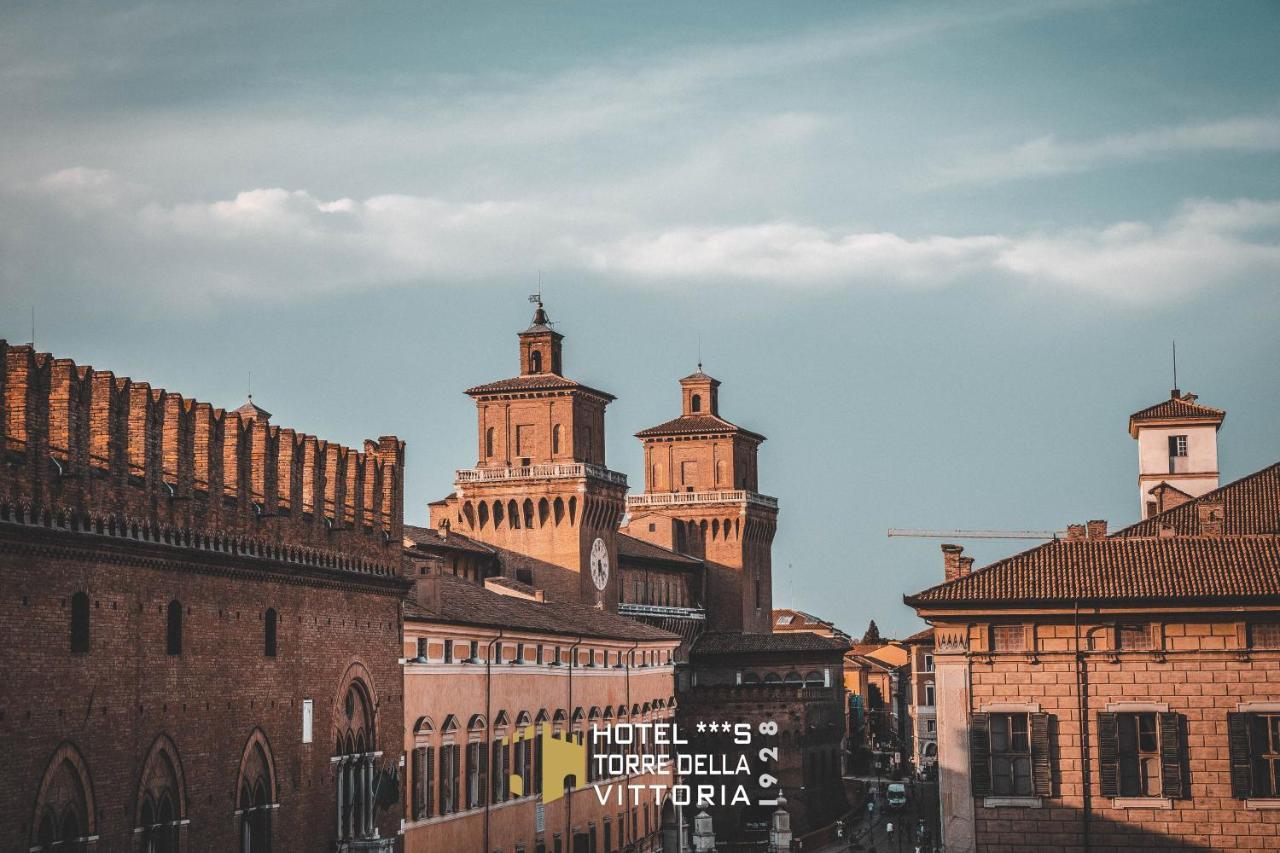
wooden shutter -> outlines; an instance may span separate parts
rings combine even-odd
[[[424,781],[423,785],[425,795],[423,800],[424,808],[423,817],[432,817],[435,813],[435,751],[435,747],[428,747],[425,751]]]
[[[1051,748],[1049,728],[1050,719],[1047,713],[1033,713],[1029,715],[1033,791],[1036,796],[1051,796],[1052,790],[1051,757]]]
[[[1103,796],[1112,797],[1119,796],[1119,770],[1117,713],[1099,712],[1097,716],[1098,728],[1100,792]]]
[[[1181,715],[1174,713],[1159,713],[1158,718],[1162,774],[1162,795],[1168,798],[1182,798],[1184,789],[1183,769],[1184,763],[1184,754],[1181,721]]]
[[[1234,713],[1228,713],[1228,725],[1230,760],[1230,767],[1233,798],[1246,799],[1252,795],[1252,782],[1249,734],[1249,715],[1245,713]]]
[[[491,795],[491,801],[494,805],[502,801],[502,790],[501,743],[499,739],[493,740],[491,756],[492,760]]]
[[[483,741],[479,744],[478,753],[478,786],[479,798],[478,805],[483,806],[488,801],[489,791],[489,777],[488,773],[489,763],[489,741]]]
[[[505,742],[502,746],[502,782],[503,800],[510,799],[510,785],[509,781],[511,769],[511,745]]]
[[[424,768],[426,748],[419,747],[414,749],[412,753],[411,771],[412,777],[412,815],[415,820],[420,819],[424,813]]]
[[[990,736],[989,725],[990,715],[985,713],[975,713],[971,715],[970,732],[971,784],[974,796],[990,796],[992,789],[990,762]]]

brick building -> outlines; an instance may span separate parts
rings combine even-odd
[[[401,573],[403,444],[391,436],[367,442],[360,452],[270,424],[268,413],[251,403],[229,412],[138,382],[0,341],[0,451],[0,623],[6,652],[0,718],[6,760],[0,774],[0,846],[7,850],[298,851],[391,849],[401,816],[395,785],[402,746],[400,611],[407,584]]]
[[[938,738],[944,840],[948,851],[1029,851],[1051,846],[1070,851],[1278,849],[1280,843],[1280,463],[1230,484],[1186,499],[1116,533],[1102,521],[1070,526],[1068,536],[974,571],[958,547],[944,547],[944,583],[906,599],[935,626]],[[1177,466],[1176,431],[1162,443]]]
[[[906,638],[903,643],[910,655],[910,680],[907,713],[910,730],[910,757],[914,767],[919,771],[937,764],[937,750],[936,690],[934,656],[934,633],[931,627]]]

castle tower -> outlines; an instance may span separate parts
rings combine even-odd
[[[1140,510],[1144,519],[1218,488],[1219,478],[1217,451],[1217,433],[1225,419],[1225,411],[1198,404],[1196,395],[1173,389],[1169,398],[1130,415],[1129,434],[1138,441]]]
[[[681,380],[682,411],[679,417],[636,434],[644,446],[645,492],[627,498],[629,520],[624,533],[704,559],[707,568],[706,604],[710,630],[767,633],[771,630],[771,546],[776,527],[777,499],[758,493],[757,450],[766,437],[737,426],[719,416],[718,382],[700,369]]]
[[[562,335],[554,330],[540,301],[530,327],[519,334],[520,375],[466,390],[477,404],[477,467],[456,471],[455,493],[446,504],[460,532],[505,551],[504,565],[516,578],[545,590],[552,599],[582,601],[615,610],[618,598],[616,531],[624,510],[626,477],[605,467],[605,407],[615,397],[562,376]]]

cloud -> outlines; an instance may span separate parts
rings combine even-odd
[[[1189,201],[1162,222],[1117,222],[1105,226],[1019,234],[909,234],[823,227],[788,220],[742,223],[646,222],[604,207],[535,198],[465,201],[401,194],[325,199],[304,190],[259,187],[226,199],[164,202],[113,173],[77,167],[57,172],[9,194],[0,223],[0,249],[8,259],[0,271],[6,291],[21,288],[26,281],[61,281],[71,287],[107,286],[201,304],[222,299],[294,299],[317,293],[352,292],[406,283],[473,283],[526,276],[534,268],[569,272],[622,286],[664,287],[768,284],[799,291],[854,287],[919,289],[962,286],[995,279],[1010,287],[1064,290],[1113,301],[1143,303],[1251,281],[1280,279],[1280,200]],[[23,237],[34,222],[40,231],[61,234],[58,244]]]
[[[1184,153],[1219,151],[1280,151],[1280,115],[1240,116],[1223,121],[1165,127],[1077,142],[1061,141],[1051,134],[1002,151],[973,155],[937,169],[930,183],[933,187],[974,183],[989,183],[1086,171],[1110,165]]]

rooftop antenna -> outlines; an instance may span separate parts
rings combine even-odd
[[[36,327],[35,310],[34,305],[31,308],[31,344],[33,351],[36,347]]]
[[[252,373],[251,368],[248,372],[248,400],[252,401],[253,396],[252,391]]]
[[[703,366],[701,351],[701,335],[699,331],[697,338],[697,366],[698,372],[702,372]]]
[[[1176,339],[1172,343],[1172,359],[1173,381],[1174,396],[1176,396],[1179,388],[1178,384],[1177,375]]]

